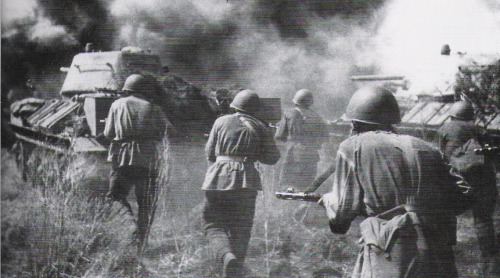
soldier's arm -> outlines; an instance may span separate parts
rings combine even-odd
[[[259,159],[260,162],[265,164],[272,165],[276,164],[279,160],[281,155],[278,148],[277,147],[275,141],[273,140],[272,131],[268,128],[263,128],[263,130],[261,133],[262,139],[261,148],[260,152]]]
[[[356,216],[360,215],[363,197],[363,192],[360,186],[357,184],[353,167],[343,153],[338,152],[336,159],[336,170],[334,176],[334,184],[331,192],[322,196],[324,197],[318,202],[325,207],[329,221],[330,229],[333,233],[344,234],[348,231],[351,223]]]
[[[213,126],[211,132],[210,132],[208,140],[205,147],[206,154],[208,161],[212,163],[216,161],[216,157],[215,150],[217,139],[217,133],[218,121],[216,121]]]
[[[334,161],[329,167],[328,169],[315,179],[312,183],[304,192],[306,193],[310,193],[315,191],[335,172],[336,166],[336,162]]]
[[[443,202],[444,206],[445,205],[444,209],[449,210],[454,215],[459,215],[463,213],[471,207],[474,201],[472,192],[473,188],[468,184],[458,170],[450,166],[446,159],[447,158],[443,158],[445,171],[444,184],[445,189],[444,195],[448,199]]]
[[[274,139],[279,141],[283,141],[283,142],[287,140],[288,132],[288,130],[287,125],[288,127],[287,121],[287,117],[285,113],[282,117],[281,121],[279,122],[278,127],[274,136]]]
[[[106,119],[105,128],[103,133],[106,138],[111,139],[115,137],[116,136],[114,126],[114,111],[115,109],[113,105],[112,105],[108,113],[108,115]]]

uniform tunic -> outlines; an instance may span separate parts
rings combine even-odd
[[[232,190],[244,188],[261,191],[262,187],[259,174],[254,166],[254,162],[259,161],[265,164],[274,164],[279,160],[280,154],[273,139],[262,122],[257,119],[246,114],[238,113],[219,117],[214,124],[210,134],[209,139],[206,145],[206,154],[209,161],[214,163],[208,169],[205,180],[202,187],[203,190]],[[237,157],[238,159],[217,160],[217,158],[222,156],[231,157]]]
[[[261,181],[258,172],[255,168],[254,162],[258,161],[265,164],[274,164],[279,160],[280,154],[271,135],[262,122],[249,115],[241,113],[235,113],[230,115],[223,116],[217,119],[212,128],[206,147],[207,158],[212,164],[207,171],[205,180],[202,187],[205,192],[205,202],[203,212],[204,227],[215,261],[221,262],[225,253],[232,252],[240,263],[244,261],[252,229],[257,191],[262,189]]]
[[[455,202],[460,196],[454,185],[455,179],[450,173],[438,150],[423,140],[409,136],[380,131],[366,132],[353,136],[340,144],[336,159],[336,170],[334,174],[333,190],[329,194],[332,200],[326,208],[330,221],[331,230],[335,233],[346,233],[352,221],[358,215],[373,216],[405,203],[411,203],[418,208],[418,214],[426,233],[426,240],[431,243],[431,247],[440,252],[446,251],[444,255],[438,256],[436,264],[444,267],[436,269],[439,278],[439,271],[449,272],[446,276],[455,276],[456,272],[451,246],[456,243],[456,215],[459,209]],[[416,158],[416,164],[410,164],[405,155],[409,147],[413,148]],[[418,165],[418,175],[411,175],[410,165]]]
[[[153,160],[156,159],[156,144],[162,140],[167,127],[171,125],[160,107],[151,103],[144,99],[133,95],[116,100],[111,106],[105,126],[104,135],[109,138],[114,138],[110,147],[108,160],[115,163],[114,167],[127,166],[132,166],[149,167]]]
[[[301,107],[295,107],[285,113],[280,123],[275,135],[276,140],[287,142],[284,162],[282,171],[280,177],[281,184],[287,186],[293,186],[301,190],[303,190],[312,183],[316,175],[317,167],[317,163],[320,159],[318,152],[322,145],[328,138],[328,133],[326,125],[320,116],[312,110]]]
[[[497,245],[495,242],[495,234],[493,220],[493,216],[498,193],[496,185],[496,179],[493,164],[487,161],[486,165],[480,169],[476,168],[465,176],[466,181],[473,186],[475,201],[472,210],[475,228],[479,243],[480,250],[483,257],[492,257],[497,251]],[[473,138],[480,142],[486,141],[485,136],[486,132],[471,121],[452,120],[441,127],[438,131],[440,148],[451,162],[455,157],[455,150],[459,148],[469,140]]]

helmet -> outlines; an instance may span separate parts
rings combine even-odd
[[[401,120],[399,106],[393,94],[388,89],[381,87],[365,87],[355,92],[348,103],[346,111],[346,119],[375,124],[398,124]]]
[[[459,101],[455,103],[454,103],[450,109],[449,111],[449,115],[460,120],[469,121],[473,120],[474,118],[474,111],[473,107],[470,102],[464,101]]]
[[[450,46],[448,44],[444,44],[446,45],[443,45],[441,51],[441,55],[450,55],[451,51]]]
[[[302,90],[297,91],[294,96],[292,100],[296,105],[309,107],[310,106],[314,103],[313,96],[312,92],[306,89],[300,89]]]
[[[257,113],[260,109],[260,99],[258,95],[254,92],[250,90],[242,90],[235,96],[231,104],[230,103],[230,107],[240,111],[245,112],[251,114]]]
[[[125,81],[122,90],[123,91],[139,93],[148,94],[146,95],[152,96],[155,94],[157,87],[156,80],[152,75],[131,74]]]

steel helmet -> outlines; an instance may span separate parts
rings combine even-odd
[[[258,95],[254,92],[250,90],[242,90],[235,96],[231,104],[230,103],[230,107],[240,111],[245,112],[251,114],[257,113],[260,109],[260,99]]]
[[[460,120],[469,121],[474,120],[474,111],[473,107],[470,102],[464,101],[459,101],[455,103],[454,103],[450,109],[449,111],[449,115]]]
[[[294,96],[292,100],[296,105],[309,107],[310,106],[314,103],[313,96],[312,92],[307,89],[302,89],[298,91],[297,91]]]
[[[133,74],[126,78],[122,91],[139,93],[143,93],[152,96],[154,95],[157,89],[156,79],[150,75]]]
[[[387,125],[396,124],[401,121],[399,106],[393,94],[387,89],[383,87],[364,87],[355,92],[348,103],[345,115],[347,119],[374,124],[380,124]]]

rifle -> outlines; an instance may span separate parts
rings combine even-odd
[[[474,149],[475,154],[489,154],[500,153],[500,146],[490,146],[486,145],[485,147],[481,148]]]
[[[306,201],[317,202],[322,196],[322,195],[310,193],[300,192],[296,192],[294,188],[289,188],[285,191],[279,192],[275,192],[276,197],[280,199],[287,200],[295,200]]]

